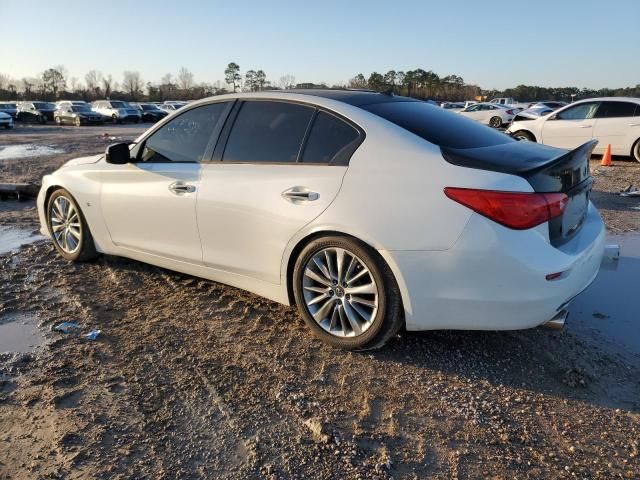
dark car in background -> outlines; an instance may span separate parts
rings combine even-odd
[[[88,105],[66,105],[58,107],[54,115],[57,125],[70,124],[78,126],[89,124],[104,124],[105,120],[104,116],[91,110]]]
[[[17,115],[17,103],[15,102],[0,102],[0,112],[8,114],[15,120]]]
[[[142,122],[150,122],[154,123],[162,119],[170,113],[160,109],[157,104],[151,103],[136,103],[131,105],[139,110],[142,116]]]
[[[21,102],[18,106],[16,119],[21,122],[46,123],[54,120],[54,114],[56,110],[56,105],[50,102],[34,101],[29,101],[25,102]]]

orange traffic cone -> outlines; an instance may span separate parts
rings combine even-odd
[[[604,154],[601,161],[601,166],[608,166],[606,167],[612,166],[611,153],[611,146],[612,145],[608,144]]]

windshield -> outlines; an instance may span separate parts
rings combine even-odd
[[[507,143],[514,141],[510,137],[491,128],[452,112],[432,106],[424,102],[414,101],[395,101],[361,106],[361,108],[379,116],[438,146],[456,148],[473,148],[491,146]]]
[[[15,109],[16,107],[16,105],[14,104],[7,103],[5,104],[0,104],[0,108],[7,109]]]
[[[119,101],[113,101],[111,102],[110,103],[112,108],[127,108],[127,104],[125,102]]]
[[[72,106],[72,111],[75,112],[91,112],[91,111],[88,107],[79,105],[74,105],[76,106]]]
[[[158,107],[154,105],[144,104],[140,106],[142,107],[142,109],[146,111],[155,110],[159,109],[158,108]]]

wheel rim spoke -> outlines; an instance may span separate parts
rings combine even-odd
[[[322,277],[308,267],[307,267],[305,271],[305,275],[310,278],[323,285],[328,286],[332,283],[328,280]]]
[[[49,216],[50,220],[49,225],[53,235],[53,239],[57,246],[66,253],[71,254],[75,252],[79,247],[82,239],[82,228],[78,211],[72,202],[67,198],[63,196],[58,196],[52,203],[49,212]]]
[[[367,265],[353,253],[342,248],[328,247],[317,252],[307,261],[302,279],[302,294],[307,309],[315,321],[323,330],[337,337],[353,337],[361,335],[369,328],[375,319],[378,311],[378,287]]]
[[[363,284],[358,286],[350,287],[345,290],[347,294],[352,294],[350,295],[359,294],[375,294],[377,291],[376,285],[372,281],[372,283]]]

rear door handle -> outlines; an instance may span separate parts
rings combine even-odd
[[[293,203],[298,203],[303,202],[314,201],[319,198],[319,194],[315,192],[311,191],[305,187],[292,187],[282,192],[281,196],[285,199]]]
[[[590,128],[593,126],[591,125],[581,125],[580,128]]]
[[[640,123],[631,123],[628,125],[633,126],[640,126]]]
[[[193,185],[187,184],[183,182],[175,182],[170,184],[168,188],[173,193],[179,195],[187,193],[192,193],[196,191],[196,187]]]

